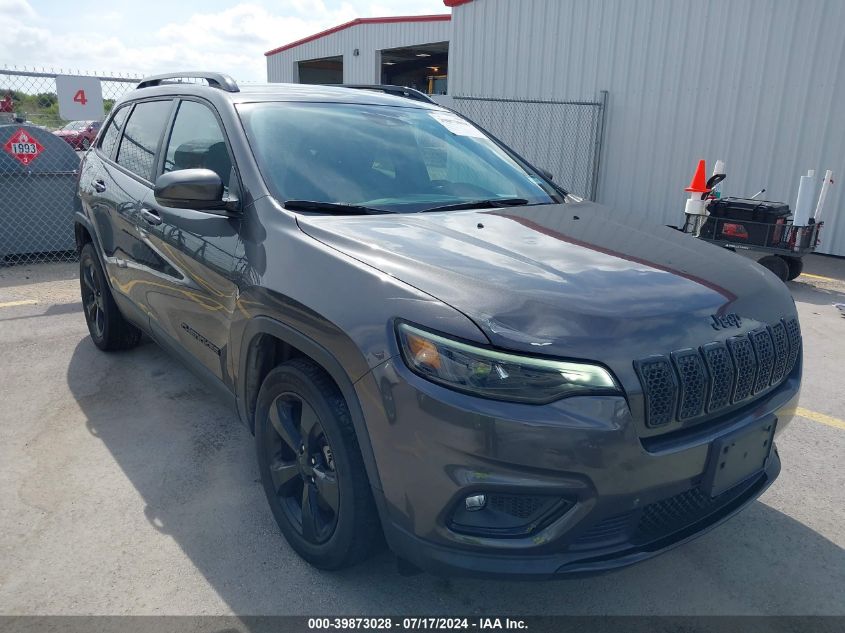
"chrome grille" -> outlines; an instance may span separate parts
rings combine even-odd
[[[650,427],[664,426],[675,420],[682,422],[718,412],[733,404],[740,403],[781,383],[792,370],[797,360],[801,345],[800,328],[796,318],[752,331],[748,334],[729,338],[726,343],[718,342],[707,343],[697,350],[689,349],[677,350],[668,355],[658,355],[635,361],[634,365],[643,388],[646,424]]]

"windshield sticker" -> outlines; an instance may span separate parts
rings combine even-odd
[[[428,114],[455,135],[479,138],[485,138],[484,134],[473,125],[461,118],[449,112],[441,112],[435,111]]]

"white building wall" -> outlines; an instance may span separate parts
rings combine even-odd
[[[451,26],[449,20],[441,21],[412,22],[370,23],[358,24],[281,52],[267,56],[268,82],[297,82],[297,62],[306,60],[343,55],[344,83],[357,84],[380,84],[380,51],[384,49],[448,41],[451,35]],[[360,51],[358,57],[352,54],[356,48]]]
[[[451,95],[595,100],[600,90],[610,91],[598,199],[644,224],[681,222],[686,185],[699,158],[726,160],[729,174],[723,186],[724,195],[748,196],[766,187],[765,199],[786,201],[794,208],[799,176],[809,169],[832,169],[839,178],[828,196],[820,251],[845,256],[845,132],[845,1],[837,0],[478,0],[453,8],[449,77]]]

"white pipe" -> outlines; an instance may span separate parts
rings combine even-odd
[[[829,188],[832,183],[832,178],[833,174],[831,170],[827,170],[825,174],[816,208],[813,216],[816,222],[820,221],[823,209]]]
[[[797,198],[794,211],[793,222],[793,226],[806,226],[809,220],[812,203],[812,199],[815,194],[815,179],[808,175],[800,177],[800,181]]]

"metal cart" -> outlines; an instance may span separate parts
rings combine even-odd
[[[704,240],[724,247],[734,251],[742,251],[757,260],[759,264],[774,272],[782,281],[793,280],[801,274],[803,267],[802,257],[815,250],[819,242],[819,235],[823,222],[813,223],[803,226],[795,226],[783,220],[773,223],[755,222],[741,219],[707,216],[701,221],[701,216],[687,215],[682,230]]]

